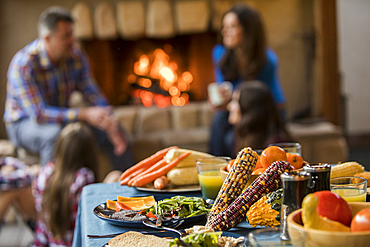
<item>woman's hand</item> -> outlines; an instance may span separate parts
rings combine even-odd
[[[222,110],[226,110],[227,108],[226,109],[227,104],[231,101],[232,91],[232,84],[229,82],[223,82],[216,87],[214,86],[213,90],[210,90],[209,93],[210,94],[208,100],[212,107],[216,109]],[[212,96],[213,97],[217,98],[217,100],[211,100]],[[213,103],[215,102],[219,104],[217,104]],[[214,90],[217,90],[215,93]],[[211,95],[214,94],[216,95]]]

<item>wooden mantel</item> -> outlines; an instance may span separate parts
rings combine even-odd
[[[344,123],[342,114],[343,110],[343,107],[341,99],[341,88],[339,75],[338,62],[337,28],[337,19],[336,0],[315,0],[315,24],[317,32],[317,57],[316,67],[318,83],[316,92],[319,92],[318,105],[318,114],[336,125],[343,125]]]

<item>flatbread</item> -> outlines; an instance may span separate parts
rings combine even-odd
[[[139,233],[140,232],[129,231],[113,238],[108,243],[109,247],[122,247],[126,246],[135,247],[168,247],[169,243],[168,240],[154,236],[155,235],[147,235]]]

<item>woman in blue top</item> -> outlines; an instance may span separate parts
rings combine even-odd
[[[278,58],[272,49],[267,47],[264,29],[260,14],[254,9],[242,4],[238,4],[231,7],[225,14],[223,18],[223,27],[221,32],[223,39],[223,45],[216,45],[213,49],[212,53],[214,68],[216,82],[221,83],[225,81],[230,81],[235,89],[239,83],[243,81],[258,80],[266,83],[270,89],[279,110],[284,114],[285,96],[280,81],[278,73]],[[210,148],[209,152],[214,155],[235,157],[234,146],[234,135],[232,127],[228,122],[228,112],[225,107],[230,100],[228,97],[221,106],[217,106],[217,111],[213,120],[211,133]]]

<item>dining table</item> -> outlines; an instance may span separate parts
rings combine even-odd
[[[101,247],[107,244],[112,237],[108,238],[91,238],[86,235],[105,235],[119,233],[123,233],[129,231],[157,231],[154,229],[149,228],[144,225],[137,227],[131,227],[115,225],[96,216],[94,212],[94,208],[101,204],[106,202],[107,199],[112,200],[116,200],[117,196],[123,196],[127,197],[153,195],[157,201],[177,195],[202,197],[200,190],[196,190],[183,192],[176,192],[168,191],[164,192],[160,191],[144,191],[133,187],[121,186],[118,182],[109,184],[103,183],[98,183],[85,186],[82,191],[76,221],[74,233],[73,244],[74,247],[87,246],[92,246]],[[240,235],[247,238],[249,232],[256,229],[251,227],[247,222],[242,222],[235,227],[229,230],[228,232]],[[179,230],[191,227],[193,225],[204,225],[206,220],[204,216],[203,220],[200,216],[199,222],[192,222],[191,225],[183,224],[178,227]]]

